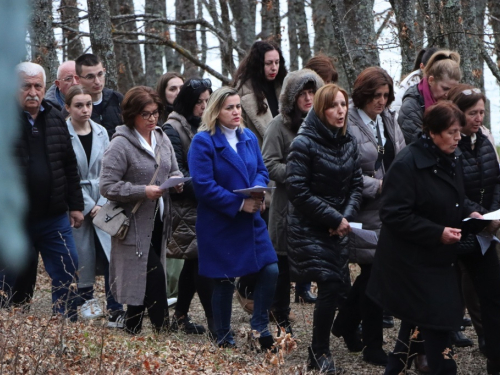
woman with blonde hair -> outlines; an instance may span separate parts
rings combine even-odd
[[[422,128],[424,111],[432,105],[441,100],[446,100],[449,90],[458,84],[461,79],[460,60],[460,56],[457,52],[446,50],[439,50],[432,55],[425,66],[422,80],[416,85],[409,88],[404,95],[398,118],[398,122],[401,128],[405,138],[405,143],[409,144],[418,138]]]
[[[230,326],[235,277],[254,274],[257,280],[254,291],[254,307],[251,323],[252,330],[258,333],[260,345],[263,350],[271,349],[275,343],[268,329],[269,318],[268,314],[272,304],[278,272],[277,258],[268,234],[266,224],[259,213],[265,209],[264,192],[255,192],[248,195],[236,191],[254,187],[266,187],[269,180],[268,173],[264,165],[256,136],[243,126],[240,98],[235,88],[223,87],[214,92],[202,117],[202,124],[192,140],[188,155],[188,161],[194,189],[198,203],[196,227],[199,257],[199,274],[214,279],[214,287],[212,299],[213,316],[217,335],[217,342],[220,347],[236,347]]]
[[[346,92],[334,84],[328,84],[319,89],[315,94],[313,106],[306,117],[296,137],[291,143],[286,168],[286,185],[289,201],[287,220],[288,252],[291,278],[294,281],[316,281],[319,289],[314,311],[312,344],[309,349],[309,367],[331,374],[337,373],[329,346],[330,332],[340,299],[350,288],[348,235],[351,229],[349,223],[356,214],[360,206],[363,183],[357,142],[347,127],[348,97]]]

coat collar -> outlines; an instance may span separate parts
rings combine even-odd
[[[234,166],[237,171],[242,175],[247,182],[249,187],[250,183],[246,165],[246,144],[251,141],[250,137],[245,133],[244,129],[240,128],[240,131],[237,131],[238,140],[239,140],[236,146],[238,151],[238,153],[235,152],[229,144],[227,140],[220,127],[221,126],[216,125],[216,129],[215,133],[212,137],[214,143],[214,147],[220,150],[221,156]]]

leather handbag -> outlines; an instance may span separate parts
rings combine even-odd
[[[129,216],[127,216],[124,209],[119,202],[108,200],[101,208],[93,219],[93,224],[100,229],[112,236],[120,240],[124,240],[127,236],[130,225],[130,218],[136,213],[143,201],[143,200],[138,201],[133,208]],[[160,168],[161,154],[159,151],[156,160],[158,166],[149,184],[150,186],[156,179]]]

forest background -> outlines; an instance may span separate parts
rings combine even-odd
[[[312,56],[320,52],[332,57],[339,71],[340,85],[350,91],[356,76],[366,67],[376,65],[384,67],[397,83],[411,71],[418,51],[425,46],[437,46],[458,51],[462,58],[463,81],[481,88],[490,100],[486,124],[491,127],[496,138],[500,142],[500,95],[498,82],[500,78],[500,1],[488,0],[195,0],[30,0],[32,14],[27,35],[27,58],[40,63],[46,68],[49,85],[55,78],[58,66],[63,60],[74,59],[84,52],[93,52],[101,57],[107,70],[107,87],[124,92],[136,85],[155,86],[158,78],[166,71],[179,71],[187,77],[202,76],[213,78],[214,87],[230,82],[236,67],[256,39],[271,39],[280,44],[289,70],[297,70]]]

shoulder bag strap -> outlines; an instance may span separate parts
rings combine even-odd
[[[151,185],[155,181],[157,176],[159,172],[161,160],[161,152],[159,151],[156,157],[157,167],[153,176],[149,184],[147,185]],[[141,200],[137,202],[131,212],[131,216],[135,214],[139,208],[143,201],[144,200]]]

